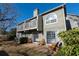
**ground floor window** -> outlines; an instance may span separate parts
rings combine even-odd
[[[49,44],[52,40],[56,39],[56,35],[55,31],[47,31],[47,41]]]

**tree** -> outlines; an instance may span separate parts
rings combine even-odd
[[[0,34],[5,34],[6,32],[2,29],[0,27]]]
[[[8,33],[7,31],[8,36],[8,40],[14,40],[14,39],[16,36],[16,28],[12,28]]]
[[[12,4],[8,4],[7,3],[3,4],[0,4],[0,28],[4,30],[5,31],[15,25],[16,25],[16,19],[18,15],[17,14],[16,10],[14,9]]]

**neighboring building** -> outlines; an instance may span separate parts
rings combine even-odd
[[[39,15],[39,10],[37,9],[34,10],[34,14],[33,17],[17,25],[17,35],[16,33],[17,38],[23,37],[27,37],[32,39],[33,42],[35,42],[41,38],[45,39],[46,43],[55,43],[59,41],[61,40],[59,39],[57,34],[62,31],[66,31],[66,30],[71,28],[78,27],[76,23],[76,27],[74,24],[75,24],[74,20],[76,19],[73,20],[69,18],[74,16],[71,15],[66,15],[66,11],[65,8],[65,4],[63,5],[61,5],[57,7],[43,13]],[[66,16],[67,16],[67,20],[66,17]],[[75,15],[74,18],[76,17]]]
[[[66,21],[68,22],[66,22],[68,30],[69,29],[73,29],[71,28],[79,27],[79,16],[77,15],[71,14],[67,14]]]

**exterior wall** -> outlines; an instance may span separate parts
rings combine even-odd
[[[42,41],[40,40],[44,39],[44,37],[43,33],[39,33],[38,41]]]
[[[37,16],[37,17],[33,19],[28,22],[25,22],[17,26],[17,34],[19,35],[15,35],[19,38],[22,37],[24,37],[22,33],[20,32],[24,31],[22,32],[27,31],[28,31],[32,34],[32,32],[35,32],[33,31],[32,30],[37,29],[34,31],[39,31],[37,32],[41,31],[42,33],[43,29],[43,24],[42,17],[41,16]],[[31,35],[28,33],[27,32],[26,35],[27,37],[27,33],[28,35],[29,38],[31,36],[32,39],[32,35]],[[31,31],[29,31],[30,29]],[[19,27],[20,27],[20,28],[19,29]],[[20,33],[18,33],[18,32],[19,32]],[[20,36],[20,34],[21,34],[21,35]]]
[[[24,35],[21,32],[20,33],[17,33],[17,37],[22,37],[25,36],[29,38],[32,38],[33,42],[36,40],[36,41],[39,41],[40,39],[45,39],[46,42],[47,42],[47,31],[55,31],[56,35],[55,36],[57,37],[54,40],[51,40],[51,44],[53,41],[54,43],[61,40],[60,40],[57,35],[59,32],[64,31],[66,30],[66,20],[65,20],[65,11],[64,11],[64,7],[60,7],[50,12],[45,13],[46,14],[40,15],[39,16],[37,14],[36,21],[37,23],[36,23],[36,27],[35,28],[32,28],[33,26],[30,27],[29,29],[28,28],[26,25],[27,22],[24,22],[23,28],[24,30],[23,31],[26,31],[26,32],[29,31],[30,32],[30,34],[29,33],[27,33]],[[53,23],[46,24],[46,20],[49,15],[53,15],[53,14],[56,14],[57,17],[56,19],[56,22]],[[29,23],[30,25],[34,25],[32,24],[33,21],[32,21],[32,19],[31,20],[29,19]],[[37,34],[39,36],[36,39],[34,39],[34,36]],[[35,31],[33,31],[35,29]],[[35,12],[36,13],[37,11]],[[32,33],[32,32],[34,32]],[[36,33],[36,32],[38,32]],[[36,15],[36,14],[35,14]],[[33,18],[34,19],[34,18]],[[31,21],[31,22],[30,21]],[[18,29],[17,29],[18,30]],[[30,31],[31,30],[31,31]]]
[[[53,41],[52,39],[50,43],[54,42],[54,43],[58,41],[60,41],[60,39],[59,39],[57,34],[62,31],[66,31],[64,30],[73,28],[78,27],[79,27],[79,16],[66,15],[68,16],[66,18],[65,13],[64,9],[66,9],[64,7],[60,7],[56,9],[51,11],[52,12],[47,11],[49,12],[39,15],[38,16],[38,12],[37,8],[34,12],[33,16],[34,16],[36,17],[31,19],[31,21],[29,18],[29,22],[23,22],[22,24],[18,25],[17,26],[17,31],[20,31],[16,33],[16,35],[18,38],[22,37],[26,36],[24,37],[32,38],[33,42],[38,41],[41,39],[45,39],[46,43],[48,41],[47,36],[47,31],[54,31],[56,35],[55,34],[56,37]],[[47,17],[51,16],[49,15],[53,15],[56,16],[56,22],[50,23],[47,24],[46,21]],[[23,32],[26,31],[26,32],[28,31],[31,33],[29,34],[30,33],[22,34],[22,30]],[[38,34],[38,38],[37,36],[36,38],[35,40],[35,35],[36,37]],[[55,18],[53,17],[52,17],[53,19]],[[35,26],[32,25],[35,24]],[[34,19],[36,20],[33,20]],[[36,31],[33,31],[34,30]]]
[[[42,16],[37,16],[37,21],[38,19],[37,24],[38,24],[37,27],[37,31],[43,31],[43,20]]]
[[[71,28],[79,27],[79,17],[78,16],[67,15],[66,20],[68,20],[70,23]],[[67,26],[68,27],[69,25]],[[67,23],[68,24],[68,23]]]
[[[26,37],[31,38],[33,42],[35,42],[39,41],[42,37],[43,36],[42,33],[33,33],[29,34],[26,34]]]
[[[62,8],[55,11],[52,11],[52,12],[45,15],[43,15],[43,24],[44,28],[43,26],[44,36],[47,43],[47,36],[46,35],[47,31],[55,31],[56,33],[56,39],[53,41],[50,42],[57,42],[59,40],[57,34],[57,33],[61,31],[65,31],[66,29],[65,21],[65,17],[64,8]],[[49,15],[53,14],[54,12],[57,16],[57,21],[53,23],[47,24],[46,23],[46,17]]]
[[[18,39],[22,37],[23,36],[22,33],[16,33],[16,36]]]

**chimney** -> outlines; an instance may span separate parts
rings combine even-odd
[[[33,17],[37,16],[39,14],[39,10],[36,8],[33,13]]]

